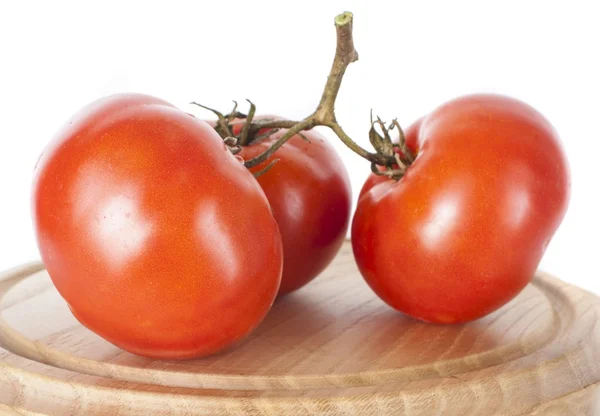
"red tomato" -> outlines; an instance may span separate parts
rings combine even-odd
[[[474,95],[457,99],[442,106],[423,119],[415,133],[414,149],[419,149],[417,158],[401,180],[370,179],[371,187],[366,186],[359,201],[352,228],[353,250],[361,272],[370,286],[389,305],[415,318],[436,323],[455,323],[473,320],[492,312],[518,294],[531,279],[551,238],[561,222],[567,208],[570,186],[568,166],[556,132],[546,119],[529,106],[516,100],[496,95]]]
[[[321,134],[314,130],[302,132],[309,142],[296,134],[267,161],[251,169],[254,173],[263,168],[273,159],[280,159],[270,171],[258,177],[258,181],[263,189],[273,209],[273,212],[281,233],[284,250],[284,262],[280,295],[288,293],[301,287],[316,277],[333,259],[344,241],[349,223],[351,206],[351,189],[347,171],[337,153]],[[269,148],[286,130],[281,130],[265,139],[244,146],[240,156],[247,160],[257,156]],[[236,126],[233,133],[238,134],[240,127]]]
[[[37,164],[33,192],[33,212],[39,247],[49,275],[79,321],[90,329],[114,344],[132,353],[156,358],[179,359],[203,356],[225,348],[248,334],[265,316],[277,294],[282,268],[282,246],[279,232],[266,197],[255,179],[229,152],[221,139],[209,125],[156,98],[134,93],[103,98],[82,109],[57,135]]]

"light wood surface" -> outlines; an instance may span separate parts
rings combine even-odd
[[[600,415],[600,300],[595,296],[542,273],[517,298],[492,315],[463,326],[437,326],[413,321],[390,309],[374,295],[359,276],[347,243],[327,271],[307,287],[277,302],[260,328],[236,348],[202,360],[178,362],[154,361],[126,354],[81,326],[72,316],[40,264],[25,265],[0,275],[0,414],[17,415],[354,415]]]

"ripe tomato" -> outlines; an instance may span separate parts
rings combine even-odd
[[[333,148],[320,133],[314,130],[302,132],[309,142],[298,135],[294,136],[267,161],[249,170],[255,172],[262,170],[272,159],[279,159],[278,163],[268,172],[257,178],[269,201],[281,233],[284,250],[284,262],[280,295],[288,293],[301,287],[316,277],[333,259],[344,241],[349,223],[351,206],[351,190],[348,175],[343,163]],[[253,142],[248,146],[244,146],[239,156],[247,160],[257,156],[269,148],[286,130],[281,130],[267,138]],[[234,134],[238,133],[241,128],[239,124],[234,127]]]
[[[513,298],[531,279],[551,238],[561,222],[567,208],[570,186],[568,166],[556,132],[546,119],[530,107],[516,100],[496,95],[474,95],[457,99],[442,106],[424,118],[409,135],[408,145],[418,152],[417,158],[399,181],[372,177],[365,186],[353,220],[352,231],[353,250],[361,273],[376,293],[391,306],[418,319],[439,323],[452,323],[468,321],[484,316]]]
[[[282,247],[280,235],[265,195],[251,174],[229,152],[221,139],[209,125],[156,98],[134,93],[103,98],[82,109],[57,135],[37,163],[33,191],[33,215],[40,251],[49,275],[79,321],[90,329],[114,344],[132,353],[156,358],[179,359],[203,356],[220,350],[247,335],[265,316],[277,294],[282,268]]]

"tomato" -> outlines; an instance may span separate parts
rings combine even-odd
[[[532,108],[514,99],[496,95],[473,95],[456,99],[438,108],[418,123],[408,141],[409,146],[418,151],[417,158],[399,181],[371,177],[358,203],[352,226],[352,245],[359,269],[369,285],[389,305],[415,318],[436,323],[455,323],[473,320],[492,312],[518,294],[531,279],[547,246],[565,214],[570,192],[568,165],[556,132],[546,119]]]
[[[307,140],[298,135],[294,136],[267,161],[250,169],[253,172],[258,172],[274,159],[280,159],[271,169],[257,178],[270,203],[282,237],[284,252],[284,262],[280,295],[296,290],[315,278],[333,259],[339,250],[346,236],[350,218],[351,204],[351,189],[348,175],[343,163],[337,153],[321,134],[314,130],[302,132]],[[287,130],[283,129],[269,137],[252,143],[242,148],[241,157],[248,160],[259,155],[269,148]],[[241,128],[239,124],[233,129],[236,135]]]
[[[132,353],[155,358],[182,359],[202,356],[216,352],[240,340],[257,326],[270,308],[279,288],[282,268],[282,245],[278,228],[265,195],[252,175],[228,150],[221,139],[208,124],[181,111],[165,101],[145,95],[127,94],[103,98],[82,109],[58,134],[44,152],[36,167],[32,198],[34,223],[41,255],[51,279],[80,322],[110,342]]]

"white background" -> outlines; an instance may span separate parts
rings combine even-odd
[[[29,206],[31,174],[37,156],[59,126],[81,106],[101,96],[124,91],[144,92],[167,99],[189,112],[205,115],[186,103],[195,100],[227,110],[233,99],[251,98],[263,112],[300,119],[316,106],[333,54],[335,42],[333,17],[346,9],[355,13],[355,43],[361,59],[350,67],[337,104],[338,117],[348,132],[366,147],[369,108],[388,119],[397,116],[404,126],[452,97],[473,92],[496,92],[514,96],[531,104],[552,121],[562,137],[572,168],[572,196],[569,213],[546,253],[540,268],[600,294],[600,275],[597,264],[600,203],[596,197],[598,191],[600,144],[600,64],[598,60],[600,29],[593,1],[504,1],[500,2],[426,1],[244,1],[84,2],[0,1],[0,269],[38,257],[30,221]],[[368,172],[368,165],[335,142],[351,174],[355,195]]]

